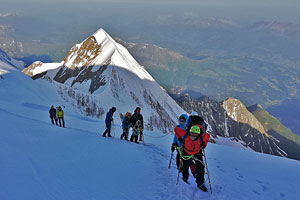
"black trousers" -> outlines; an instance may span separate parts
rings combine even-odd
[[[57,120],[57,118],[55,117],[50,117],[51,119],[52,124],[54,125],[54,122],[55,120],[55,124],[58,125]]]
[[[103,134],[103,135],[105,138],[107,133],[108,133],[108,137],[112,137],[111,134],[111,124],[106,124],[106,129]]]
[[[195,175],[197,185],[199,186],[203,184],[205,179],[204,180],[205,170],[203,160],[203,156],[197,156],[197,160],[198,159],[201,161],[191,159],[187,160],[183,160],[182,175],[184,177],[182,178],[187,180],[189,176],[189,167],[194,164],[195,164],[195,172],[194,177]]]
[[[58,118],[59,124],[60,127],[61,125],[62,123],[64,128],[65,126],[65,124],[64,117],[60,117]]]
[[[128,141],[129,128],[123,128],[123,132],[120,138],[123,139],[124,136],[126,141],[127,139]]]

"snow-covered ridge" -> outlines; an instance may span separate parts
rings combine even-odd
[[[145,127],[151,130],[155,128],[171,133],[179,115],[185,112],[177,104],[161,87],[145,69],[131,55],[126,48],[117,42],[107,33],[102,29],[100,29],[79,44],[75,44],[61,63],[48,63],[36,62],[31,65],[24,71],[27,75],[34,76],[34,78],[42,78],[51,82],[56,82],[62,84],[58,90],[62,98],[67,100],[76,106],[79,111],[88,114],[95,108],[105,112],[112,106],[117,107],[118,112],[124,113],[129,111],[132,112],[138,106],[142,108],[142,112],[145,120]]]
[[[4,52],[0,49],[0,75],[2,75],[10,72],[11,71],[15,71],[22,70],[24,66],[24,63],[22,61],[18,61],[12,58],[11,58]]]
[[[28,67],[22,71],[24,73],[30,76],[32,76],[45,72],[49,70],[54,69],[61,67],[63,63],[62,62],[60,63],[44,63],[40,61],[37,61],[33,63]]]

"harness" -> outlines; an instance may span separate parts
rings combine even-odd
[[[196,158],[192,155],[190,156],[187,156],[189,155],[185,156],[182,154],[182,150],[185,149],[188,149],[186,148],[185,148],[184,143],[185,139],[188,137],[189,133],[187,130],[186,134],[181,138],[183,138],[183,142],[180,147],[177,147],[177,151],[179,152],[180,156],[183,160],[188,160],[192,158]],[[201,144],[205,143],[204,142],[202,135],[199,135],[197,139],[200,139]]]
[[[177,147],[177,151],[179,152],[180,156],[183,160],[188,160],[192,158],[194,156],[184,156],[182,153],[182,149],[184,148],[180,147]],[[183,146],[183,145],[182,144],[182,146]]]
[[[142,129],[141,125],[141,121],[139,120],[137,120],[133,128],[136,132],[140,133]]]

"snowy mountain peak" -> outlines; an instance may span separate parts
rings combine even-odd
[[[185,113],[176,103],[156,82],[152,77],[131,55],[125,47],[118,43],[107,33],[102,29],[100,29],[79,44],[74,45],[61,63],[48,63],[36,62],[29,66],[24,72],[34,78],[42,78],[51,82],[55,82],[60,84],[58,90],[62,97],[72,104],[84,114],[100,117],[112,106],[116,106],[119,112],[124,113],[130,111],[132,113],[136,106],[142,107],[147,129],[153,129],[155,126],[161,130],[171,132],[180,114]],[[26,73],[27,69],[30,73]]]

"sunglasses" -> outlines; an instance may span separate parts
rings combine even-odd
[[[184,119],[180,119],[179,122],[184,123],[185,123],[185,120]]]

